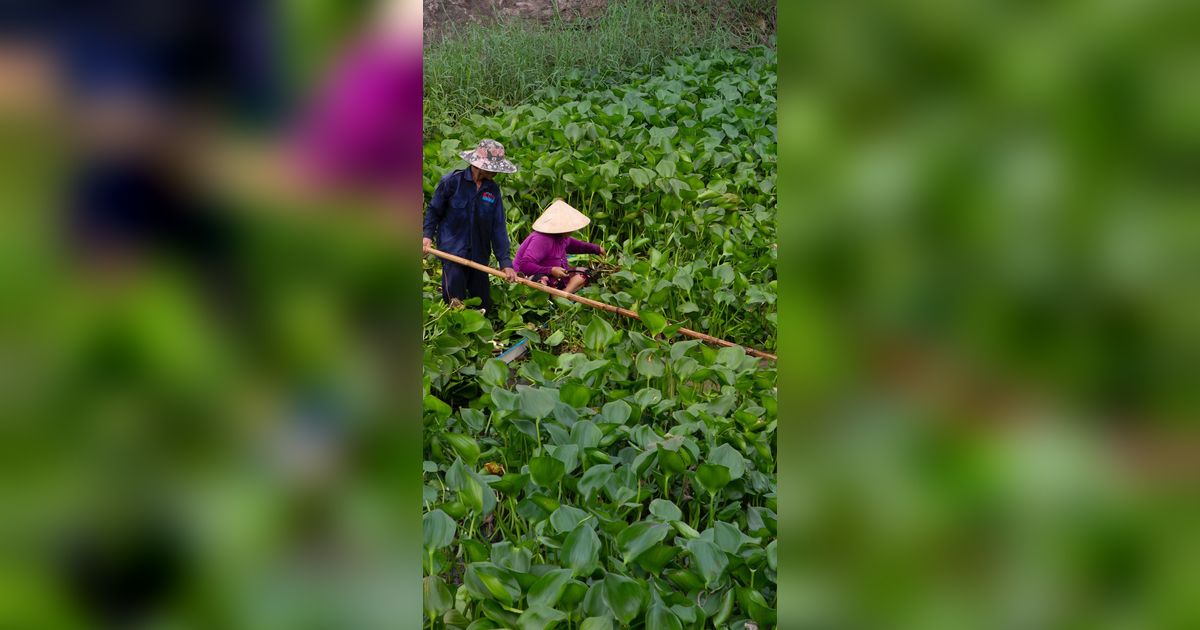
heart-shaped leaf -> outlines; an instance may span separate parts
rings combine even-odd
[[[714,495],[731,482],[731,475],[729,469],[723,465],[715,464],[702,464],[697,467],[695,477],[698,483],[710,494]]]
[[[676,521],[682,519],[682,512],[673,502],[663,499],[654,499],[649,506],[650,513],[661,521]]]
[[[431,549],[439,549],[449,546],[453,541],[457,527],[457,523],[441,509],[436,509],[423,515],[423,538],[425,547]]]
[[[688,540],[686,547],[692,558],[694,567],[705,580],[706,587],[711,588],[716,584],[728,566],[729,562],[727,554],[712,542],[701,539]]]
[[[668,524],[664,523],[648,521],[641,521],[626,528],[617,536],[616,540],[623,555],[623,561],[627,564],[633,562],[639,556],[664,539],[671,528]]]
[[[573,576],[569,569],[555,569],[546,573],[535,582],[529,590],[527,598],[531,607],[543,606],[552,609],[558,602],[566,586]]]
[[[640,614],[644,607],[647,595],[647,590],[639,581],[614,573],[608,573],[604,579],[604,595],[617,619],[627,626]]]
[[[588,519],[588,514],[582,510],[568,505],[562,505],[550,516],[550,522],[556,532],[561,533],[573,531],[578,525]]]
[[[591,574],[600,566],[599,559],[601,544],[599,537],[593,529],[585,524],[579,524],[566,538],[560,551],[560,557],[563,565],[571,570],[574,577],[583,577]]]
[[[560,460],[552,456],[542,456],[531,459],[529,463],[530,474],[534,482],[540,486],[546,488],[551,488],[557,485],[559,481],[565,473],[565,464]]]
[[[659,334],[666,328],[668,321],[660,314],[643,310],[638,313],[640,319],[650,332],[655,335]]]
[[[520,410],[523,415],[531,419],[538,420],[544,419],[552,413],[558,400],[557,392],[554,390],[535,387],[520,388],[519,394],[520,398]]]

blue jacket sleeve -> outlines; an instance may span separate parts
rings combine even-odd
[[[437,185],[426,210],[423,222],[423,237],[432,239],[436,236],[439,227],[445,216],[449,195],[447,179],[443,178]]]
[[[495,206],[496,216],[493,221],[492,247],[498,264],[501,269],[512,267],[511,245],[507,230],[505,211],[502,198],[498,194]]]

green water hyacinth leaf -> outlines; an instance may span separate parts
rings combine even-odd
[[[723,626],[732,614],[735,594],[734,590],[731,587],[722,597],[720,601],[720,605],[717,612],[713,617],[714,626],[719,627]]]
[[[545,495],[537,494],[529,497],[528,500],[535,503],[544,509],[547,513],[547,517],[561,506],[560,502],[553,498]]]
[[[722,284],[727,285],[733,283],[735,276],[735,272],[732,267],[726,263],[717,266],[713,268],[713,274]]]
[[[611,608],[612,612],[623,624],[628,625],[639,616],[645,605],[647,594],[645,587],[636,580],[614,573],[608,573],[604,579],[604,595]]]
[[[550,347],[556,347],[560,345],[565,338],[564,332],[560,330],[555,332],[545,339],[543,343]]]
[[[489,599],[481,602],[479,607],[485,618],[493,623],[493,628],[515,628],[517,623],[517,614],[511,612],[503,605],[495,601]]]
[[[559,394],[560,400],[570,406],[577,408],[586,407],[593,394],[591,389],[579,383],[567,382],[560,387]]]
[[[649,184],[652,179],[656,176],[655,172],[642,168],[634,167],[629,170],[628,174],[631,180],[638,188],[642,188]]]
[[[577,423],[572,427],[570,441],[580,448],[585,450],[598,446],[604,435],[595,424],[590,421],[585,420]]]
[[[423,405],[425,411],[432,413],[439,422],[448,418],[452,412],[452,408],[444,402],[435,396],[426,394]]]
[[[688,525],[688,524],[681,521],[673,521],[671,524],[679,534],[689,539],[696,539],[701,537],[701,533]]]
[[[455,433],[444,433],[441,437],[443,441],[449,443],[451,447],[467,465],[474,466],[478,460],[480,453],[480,448],[476,440],[468,436]]]
[[[464,480],[462,486],[459,491],[459,497],[460,501],[471,509],[481,513],[484,511],[484,489],[481,483],[473,477],[468,476]]]
[[[778,563],[777,540],[773,540],[766,548],[767,556],[767,563],[771,570],[778,571]]]
[[[474,540],[469,540],[460,539],[460,544],[463,550],[463,553],[469,562],[481,562],[490,560],[490,549],[481,542]]]
[[[504,411],[516,411],[520,405],[521,399],[518,393],[498,388],[492,390],[490,393],[492,400],[495,404],[497,409]]]
[[[682,473],[688,468],[682,453],[665,450],[660,446],[658,453],[658,460],[660,467],[671,474],[678,474]]]
[[[557,626],[559,621],[567,618],[567,615],[563,612],[542,606],[533,606],[522,612],[517,621],[517,630],[548,630]]]
[[[669,571],[665,574],[666,578],[683,589],[683,591],[688,593],[701,590],[704,586],[703,580],[693,572],[682,569],[675,569]]]
[[[459,409],[459,415],[465,425],[474,433],[483,433],[486,423],[486,416],[480,411],[476,409],[466,408]]]
[[[502,541],[493,544],[491,552],[491,562],[499,567],[519,573],[528,572],[532,561],[532,552],[525,548],[514,545],[511,541]]]
[[[529,589],[527,600],[531,607],[543,606],[551,609],[557,604],[572,576],[571,570],[565,569],[554,569],[541,576]]]
[[[435,618],[451,609],[454,604],[454,598],[445,582],[439,576],[426,576],[423,580],[423,607],[426,614],[429,618]]]
[[[644,388],[636,393],[633,399],[636,404],[643,409],[650,407],[657,404],[662,401],[663,397],[661,391],[653,388]]]
[[[632,412],[632,407],[626,402],[622,400],[616,400],[605,404],[601,410],[600,416],[604,422],[619,424],[624,424],[628,419]]]
[[[759,591],[746,587],[740,587],[736,589],[737,600],[742,610],[749,614],[752,619],[762,624],[773,624],[776,620],[776,614]]]
[[[623,562],[629,564],[655,545],[663,540],[671,529],[668,524],[658,522],[642,521],[626,528],[617,536],[616,540],[623,555]]]
[[[645,349],[638,354],[635,363],[638,373],[645,377],[655,378],[660,377],[664,374],[665,366],[656,349]]]
[[[636,558],[635,563],[640,567],[650,573],[654,574],[658,574],[682,552],[681,548],[663,544],[657,544],[641,554]]]
[[[654,499],[651,503],[649,507],[650,514],[662,521],[668,522],[673,521],[677,521],[682,519],[682,512],[673,502],[663,499]]]
[[[695,478],[701,487],[711,495],[714,495],[730,483],[731,477],[729,469],[723,465],[715,464],[702,464],[696,468]]]
[[[563,533],[572,531],[581,523],[589,518],[588,514],[582,510],[568,505],[562,505],[550,516],[550,522],[557,533]]]
[[[509,366],[498,359],[488,359],[479,373],[479,380],[486,385],[493,387],[505,387],[509,376]]]
[[[517,495],[527,484],[530,477],[528,474],[520,473],[507,473],[499,480],[490,482],[491,487],[508,495]]]
[[[704,579],[707,588],[711,588],[716,585],[729,564],[729,559],[726,553],[715,544],[709,541],[701,539],[688,540],[686,547],[693,560],[693,566]]]
[[[640,319],[646,327],[652,334],[656,335],[660,333],[667,327],[668,323],[667,319],[660,314],[643,310],[639,314]]]
[[[547,452],[564,464],[564,473],[572,473],[579,465],[579,449],[577,445],[573,444],[565,444],[560,446],[548,445],[546,447]]]
[[[548,389],[527,387],[519,389],[520,405],[520,410],[523,415],[531,419],[538,420],[544,419],[553,412],[558,401],[557,391]]]
[[[711,450],[707,458],[708,462],[725,466],[729,471],[731,480],[741,479],[745,472],[745,459],[740,452],[727,443],[721,445],[716,448]]]
[[[590,501],[595,495],[598,490],[603,487],[611,475],[613,470],[613,466],[608,464],[598,464],[589,468],[580,479],[577,486],[579,492],[585,500]]]
[[[564,135],[572,142],[575,143],[582,139],[585,133],[583,128],[578,124],[573,122],[566,125],[563,130]]]
[[[679,618],[665,605],[660,602],[652,605],[646,617],[645,630],[683,630],[683,625]]]
[[[553,510],[548,510],[532,498],[523,499],[517,506],[517,514],[521,517],[532,522],[539,522],[548,519]]]
[[[453,541],[457,527],[456,522],[440,509],[436,509],[424,515],[423,520],[423,538],[424,546],[428,549],[439,549],[449,546]]]
[[[565,609],[571,610],[583,600],[588,588],[584,583],[572,578],[565,586],[561,597],[559,601],[558,606]]]
[[[594,316],[584,331],[584,342],[587,347],[594,351],[601,351],[616,338],[616,332],[610,324],[599,316]]]
[[[471,595],[477,599],[493,599],[505,606],[510,607],[521,594],[521,590],[515,579],[504,570],[490,563],[482,562],[469,564],[464,575],[464,584]]]
[[[585,524],[580,524],[567,536],[560,550],[560,558],[563,565],[571,570],[573,577],[584,577],[590,575],[600,567],[600,558],[601,542],[597,533],[590,527]]]
[[[603,616],[599,617],[587,617],[580,626],[580,630],[614,630],[613,619],[607,616]]]
[[[552,456],[542,456],[531,459],[529,463],[530,474],[534,482],[540,486],[546,488],[555,487],[565,473],[565,466],[562,461]]]

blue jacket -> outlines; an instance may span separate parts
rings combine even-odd
[[[425,213],[422,236],[434,239],[437,249],[487,265],[493,252],[501,269],[512,266],[511,246],[507,231],[505,214],[499,186],[494,180],[488,180],[477,189],[469,167],[448,173],[439,181]]]

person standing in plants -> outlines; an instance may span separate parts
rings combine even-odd
[[[601,246],[574,239],[569,234],[590,224],[590,219],[561,199],[556,199],[533,224],[533,231],[519,246],[515,263],[516,270],[523,275],[548,286],[572,293],[576,292],[588,284],[591,276],[590,270],[580,267],[568,268],[567,254],[593,254],[604,255],[606,251]]]
[[[519,168],[505,158],[504,147],[493,139],[483,139],[474,150],[459,154],[471,166],[448,173],[439,181],[424,215],[422,249],[427,253],[436,239],[438,249],[486,265],[492,252],[508,281],[515,281],[517,276],[513,266],[501,191],[494,178],[497,173],[515,173]],[[443,261],[442,288],[444,300],[451,303],[474,297],[480,298],[482,309],[491,309],[488,274],[450,261]]]

